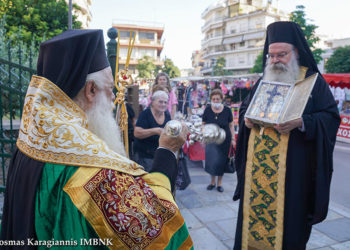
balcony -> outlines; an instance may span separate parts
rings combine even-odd
[[[157,66],[161,66],[165,63],[159,58],[161,57],[157,57],[157,59],[154,59],[153,63]],[[138,64],[138,60],[142,58],[131,58],[129,64],[130,65],[136,65]],[[123,59],[123,57],[119,59],[119,64],[121,65],[125,65],[126,61],[126,60],[125,56]]]
[[[145,48],[155,48],[159,50],[162,50],[164,46],[164,40],[162,41],[158,39],[157,41],[152,40],[148,40],[145,39],[141,40],[135,40],[134,47]],[[120,46],[123,47],[128,47],[129,45],[129,41],[128,39],[126,40],[121,39],[120,42]]]
[[[222,22],[224,21],[226,17],[219,17],[221,18],[216,18],[208,21],[203,25],[201,29],[202,33],[204,33],[210,29],[213,29],[222,27],[224,23]]]
[[[203,59],[207,59],[211,57],[217,57],[230,54],[250,52],[253,51],[258,51],[263,50],[263,47],[259,46],[255,46],[253,47],[248,47],[240,48],[232,50],[228,49],[222,50],[216,50],[205,53],[204,53],[202,57]]]
[[[221,35],[219,36],[207,39],[203,39],[201,43],[202,47],[204,48],[214,46],[221,45],[222,43],[223,36]]]

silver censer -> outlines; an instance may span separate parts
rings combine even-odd
[[[225,131],[215,124],[207,124],[203,125],[200,119],[192,119],[189,121],[183,121],[183,122],[176,120],[172,120],[168,122],[165,126],[165,133],[170,136],[177,137],[182,131],[184,126],[186,126],[190,134],[189,137],[190,141],[188,142],[192,145],[195,141],[201,142],[207,144],[215,143],[216,144],[220,144],[224,142],[226,135]]]

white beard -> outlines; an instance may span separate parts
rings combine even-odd
[[[267,65],[265,68],[263,80],[272,81],[290,83],[295,83],[299,78],[300,71],[299,64],[294,51],[291,51],[292,55],[291,60],[287,63],[289,64],[285,65],[279,62],[275,64],[271,64],[269,58],[267,61]]]
[[[121,155],[126,156],[125,149],[123,144],[121,140],[121,134],[120,129],[115,119],[114,119],[112,110],[114,106],[113,103],[109,103],[105,94],[101,93],[98,97],[96,104],[90,110],[86,111],[86,114],[88,122],[88,129],[96,135],[106,143],[110,149]]]

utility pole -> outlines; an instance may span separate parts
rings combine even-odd
[[[68,21],[68,28],[69,30],[72,29],[72,0],[69,0],[69,6]]]

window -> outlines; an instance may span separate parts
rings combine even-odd
[[[245,41],[241,41],[243,42],[240,42],[240,47],[244,47],[245,45]]]
[[[130,36],[130,31],[119,31],[120,38],[129,38]]]
[[[155,35],[154,33],[146,32],[139,32],[139,39],[142,39],[140,40],[145,39],[150,40],[154,40]]]
[[[127,48],[120,48],[119,51],[119,57],[122,59],[126,59],[127,55]]]
[[[239,64],[244,64],[245,62],[245,58],[243,56],[239,56]]]
[[[139,53],[140,57],[142,57],[146,55],[152,57],[153,59],[154,55],[154,50],[152,49],[139,49]]]

